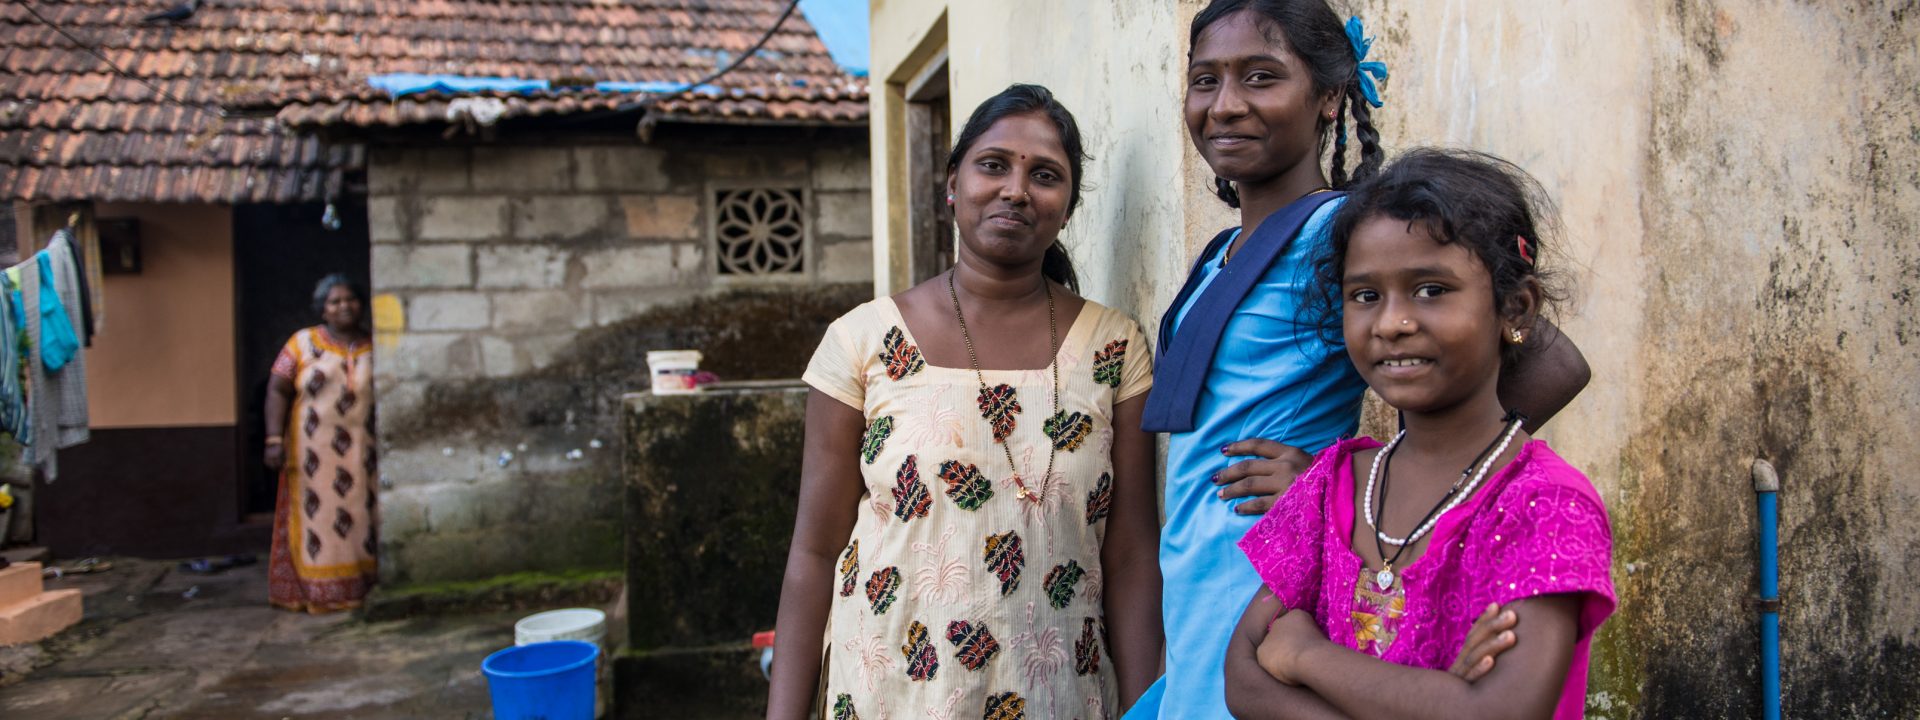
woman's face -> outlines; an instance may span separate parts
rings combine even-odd
[[[947,180],[954,207],[954,218],[961,240],[961,251],[1000,264],[1015,265],[1038,261],[1055,241],[1068,218],[1073,184],[1068,157],[1054,123],[1042,113],[1026,113],[1002,118],[979,136]]]
[[[353,291],[344,285],[334,285],[328,292],[323,306],[322,319],[330,326],[336,328],[347,328],[357,325],[361,316],[362,301]]]
[[[1282,174],[1302,163],[1319,163],[1320,127],[1339,106],[1334,92],[1315,93],[1311,69],[1287,44],[1280,29],[1253,11],[1240,11],[1213,23],[1201,33],[1191,51],[1184,114],[1193,144],[1218,177],[1241,183],[1259,183]]]

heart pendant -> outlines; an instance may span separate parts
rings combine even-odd
[[[1376,584],[1383,590],[1390,589],[1395,579],[1395,575],[1390,568],[1378,571],[1375,576]]]

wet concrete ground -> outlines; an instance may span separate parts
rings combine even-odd
[[[206,576],[179,571],[172,562],[115,559],[112,571],[47,580],[48,589],[75,587],[85,591],[84,622],[40,644],[0,648],[0,719],[108,720],[174,718],[490,718],[487,688],[478,666],[486,654],[512,644],[512,623],[527,612],[431,617],[368,623],[347,614],[316,616],[273,609],[266,602],[267,581],[263,563]]]

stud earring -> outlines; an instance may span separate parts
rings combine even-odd
[[[1511,329],[1509,335],[1509,340],[1512,344],[1519,345],[1523,344],[1525,340],[1523,332],[1519,329]]]
[[[950,206],[954,204],[955,200],[955,196],[951,193],[946,196],[946,203]]]

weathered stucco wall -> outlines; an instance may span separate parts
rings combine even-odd
[[[866,296],[870,259],[866,160],[860,134],[830,132],[780,143],[746,144],[742,132],[703,142],[680,136],[648,146],[628,144],[511,144],[375,150],[368,166],[382,467],[382,575],[388,582],[415,583],[470,579],[526,570],[615,567],[619,564],[618,396],[647,386],[645,353],[653,349],[694,348],[707,352],[705,367],[728,379],[797,376],[827,322]],[[773,280],[720,275],[711,236],[714,192],[737,187],[804,188],[813,250],[804,276]]]
[[[1389,151],[1427,143],[1477,148],[1510,158],[1538,176],[1558,203],[1564,223],[1561,262],[1578,292],[1559,318],[1594,366],[1594,383],[1545,433],[1558,450],[1591,475],[1613,512],[1621,609],[1597,643],[1590,715],[1611,718],[1758,716],[1754,501],[1747,468],[1759,456],[1780,468],[1785,710],[1794,717],[1913,717],[1920,708],[1920,565],[1920,521],[1912,514],[1920,489],[1903,471],[1919,462],[1920,357],[1908,347],[1920,337],[1913,301],[1920,273],[1920,71],[1920,9],[1910,2],[1788,3],[1747,0],[1559,4],[1509,0],[1355,1],[1393,74],[1379,118]],[[951,5],[947,19],[954,55],[956,122],[980,98],[1015,80],[1052,85],[1089,130],[1091,194],[1068,239],[1083,262],[1090,296],[1119,304],[1150,324],[1177,288],[1191,250],[1231,219],[1211,196],[1210,177],[1189,148],[1178,117],[1187,20],[1203,2],[1182,0],[1170,10],[1135,2],[1029,3],[995,0]],[[901,57],[886,41],[919,33],[938,13],[883,0],[874,3],[875,78]],[[875,137],[876,173],[886,172],[885,139]],[[896,207],[877,191],[876,220]]]
[[[875,0],[872,19],[873,76],[880,85],[918,49],[943,17],[951,74],[953,133],[956,137],[975,105],[1015,82],[1044,84],[1076,116],[1089,157],[1083,201],[1062,237],[1080,272],[1083,294],[1151,323],[1179,289],[1192,241],[1189,225],[1219,228],[1231,224],[1225,206],[1208,198],[1189,203],[1190,193],[1177,191],[1198,160],[1187,142],[1177,98],[1184,84],[1186,22],[1201,4],[1190,0],[1109,0],[1097,3],[968,2],[932,3]],[[876,228],[906,223],[904,198],[893,197],[897,183],[876,181],[874,208]],[[901,152],[900,140],[876,131],[873,141],[875,178],[905,173],[905,165],[891,160]],[[875,245],[876,273],[889,269],[889,259],[903,254],[904,228]],[[873,128],[886,128],[885,114],[901,110],[876,89]],[[906,288],[877,285],[875,291],[889,294]],[[1071,41],[1063,41],[1063,28],[1073,28]]]
[[[1383,131],[1392,148],[1433,143],[1485,148],[1535,172],[1562,206],[1567,267],[1580,293],[1561,319],[1596,369],[1593,385],[1548,431],[1547,438],[1600,486],[1613,514],[1621,608],[1598,644],[1592,714],[1609,717],[1758,716],[1754,500],[1747,469],[1756,456],[1780,469],[1785,712],[1797,717],[1913,717],[1920,709],[1920,597],[1909,590],[1920,578],[1920,522],[1900,509],[1914,507],[1920,485],[1896,473],[1920,461],[1910,429],[1920,418],[1914,291],[1920,284],[1920,158],[1913,152],[1920,137],[1920,20],[1912,3],[1663,2],[1556,5],[1496,2],[1363,3],[1393,73]]]

